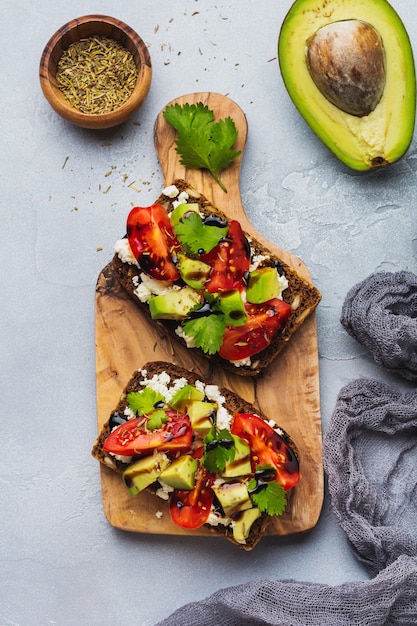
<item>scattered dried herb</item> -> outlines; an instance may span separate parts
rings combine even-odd
[[[68,49],[64,51],[58,63],[56,75],[58,86],[71,105],[82,113],[91,114],[102,114],[110,112],[118,108],[129,98],[133,91],[137,80],[137,68],[131,53],[118,42],[108,37],[96,36],[82,39],[70,45]]]

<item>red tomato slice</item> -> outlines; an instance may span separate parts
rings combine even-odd
[[[245,307],[248,318],[247,323],[241,326],[227,327],[223,337],[223,342],[218,354],[223,358],[230,361],[245,359],[259,352],[267,347],[273,339],[283,328],[291,312],[291,307],[282,300],[276,298],[262,304],[254,304],[246,303]]]
[[[213,502],[214,494],[211,488],[215,477],[204,468],[200,466],[198,472],[198,476],[195,488],[189,491],[175,489],[172,493],[170,499],[170,515],[173,522],[178,526],[189,529],[197,529],[207,522]]]
[[[198,258],[212,267],[212,271],[204,289],[212,293],[222,291],[226,291],[242,287],[242,280],[245,273],[249,270],[250,262],[250,247],[248,242],[238,221],[232,220],[230,223],[228,232],[226,238],[221,241],[208,253],[201,256]]]
[[[287,491],[295,486],[300,480],[299,464],[296,456],[290,445],[266,422],[258,416],[251,414],[235,413],[231,429],[232,433],[248,441],[251,451],[252,470],[255,471],[257,465],[269,465],[276,469],[276,479]]]
[[[180,246],[172,227],[168,214],[162,205],[156,204],[149,207],[134,207],[130,212],[127,219],[127,233],[130,247],[141,268],[152,277],[161,280],[177,281],[180,276],[172,258],[179,251]]]
[[[174,410],[167,410],[168,420],[159,428],[148,430],[146,426],[148,419],[146,416],[131,419],[114,429],[104,442],[103,449],[118,455],[128,456],[132,456],[149,453],[156,449],[163,451],[187,452],[191,449],[193,433],[190,421],[187,415]]]

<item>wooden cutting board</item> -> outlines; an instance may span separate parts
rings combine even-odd
[[[284,535],[308,530],[316,525],[323,503],[323,480],[318,355],[315,313],[311,315],[291,340],[286,348],[263,376],[255,379],[227,373],[211,367],[209,362],[179,344],[174,345],[165,332],[153,326],[120,288],[108,264],[99,275],[96,292],[96,370],[98,429],[107,420],[132,373],[148,361],[165,360],[196,371],[214,383],[228,387],[252,403],[286,430],[295,442],[299,450],[302,479],[298,486],[292,491],[286,513],[271,523],[267,534]],[[215,114],[216,118],[232,117],[238,130],[236,149],[242,150],[242,155],[221,175],[228,192],[224,193],[207,171],[184,169],[175,150],[175,130],[165,122],[161,111],[156,120],[154,131],[155,146],[161,166],[165,185],[170,185],[175,178],[183,178],[232,218],[238,219],[244,229],[263,243],[306,278],[310,279],[307,268],[297,257],[269,242],[254,229],[246,217],[241,201],[239,187],[240,168],[247,136],[247,122],[244,112],[230,99],[217,93],[193,93],[176,99],[168,104],[204,102]],[[104,511],[109,523],[122,530],[158,534],[190,534],[171,523],[166,503],[153,495],[146,493],[131,497],[122,483],[121,476],[100,465]],[[192,532],[193,535],[211,535],[211,530],[204,528]],[[115,240],[125,234],[123,216],[119,233],[115,233]],[[164,513],[159,519],[158,511]]]

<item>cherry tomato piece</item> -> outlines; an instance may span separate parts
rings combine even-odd
[[[291,312],[291,307],[282,300],[276,298],[262,304],[255,304],[245,303],[245,309],[248,318],[246,324],[239,326],[227,327],[224,333],[222,345],[218,352],[221,357],[227,360],[232,361],[241,360],[250,357],[266,348],[283,328]]]
[[[251,456],[252,470],[255,471],[257,466],[270,465],[276,470],[276,480],[282,485],[285,490],[289,490],[299,482],[300,478],[299,465],[298,460],[291,446],[264,420],[258,416],[251,414],[236,413],[234,416],[231,429],[232,433],[244,439],[249,443],[251,450]]]
[[[212,270],[209,278],[204,288],[211,293],[242,288],[242,280],[250,265],[250,247],[246,237],[238,221],[232,220],[226,237],[217,244],[210,252],[199,257],[204,262],[211,266]]]
[[[144,272],[156,279],[174,281],[179,280],[179,273],[174,263],[173,258],[180,249],[180,245],[176,237],[166,210],[162,205],[156,204],[149,207],[134,207],[130,212],[127,219],[127,232],[129,244],[133,254]]]
[[[160,428],[146,429],[148,418],[144,416],[133,418],[122,424],[112,431],[103,444],[103,449],[118,455],[129,456],[152,453],[155,449],[168,452],[188,452],[192,446],[193,431],[188,416],[177,411],[169,409],[166,413],[169,419]]]
[[[200,466],[198,470],[198,475],[195,487],[191,491],[174,489],[170,497],[170,503],[169,508],[172,521],[178,526],[189,529],[197,529],[206,523],[209,517],[213,502],[214,494],[211,488],[215,477],[210,473],[204,467]]]

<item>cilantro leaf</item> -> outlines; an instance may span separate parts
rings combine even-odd
[[[265,512],[269,515],[282,515],[285,509],[287,500],[285,490],[281,484],[274,480],[259,484],[256,479],[251,479],[248,484],[248,490],[254,503],[259,509],[260,511]]]
[[[217,353],[221,346],[226,326],[225,320],[223,315],[213,314],[207,316],[192,318],[185,321],[182,326],[185,335],[194,338],[195,346],[202,349],[207,354],[213,354]]]
[[[187,215],[173,227],[177,237],[183,246],[192,254],[198,254],[201,249],[205,252],[209,252],[218,244],[220,240],[226,236],[229,226],[222,227],[206,225],[199,214],[192,212]]]
[[[231,117],[215,122],[213,112],[201,102],[191,105],[187,103],[182,106],[177,103],[166,107],[163,113],[164,119],[177,130],[176,149],[181,158],[181,164],[192,169],[208,169],[223,191],[227,191],[220,178],[220,174],[242,152],[232,150],[238,134],[235,124]]]
[[[150,431],[161,427],[163,423],[165,423],[168,419],[166,412],[162,409],[158,409],[153,411],[150,415],[147,423],[147,427]]]
[[[202,464],[212,473],[222,472],[225,468],[228,461],[232,461],[235,456],[235,446],[233,437],[228,429],[222,429],[218,431],[214,425],[204,439],[204,454],[202,458]]]
[[[142,391],[132,392],[127,395],[127,402],[130,409],[139,416],[149,413],[155,409],[155,405],[159,402],[165,402],[164,395],[149,388],[144,388]]]

